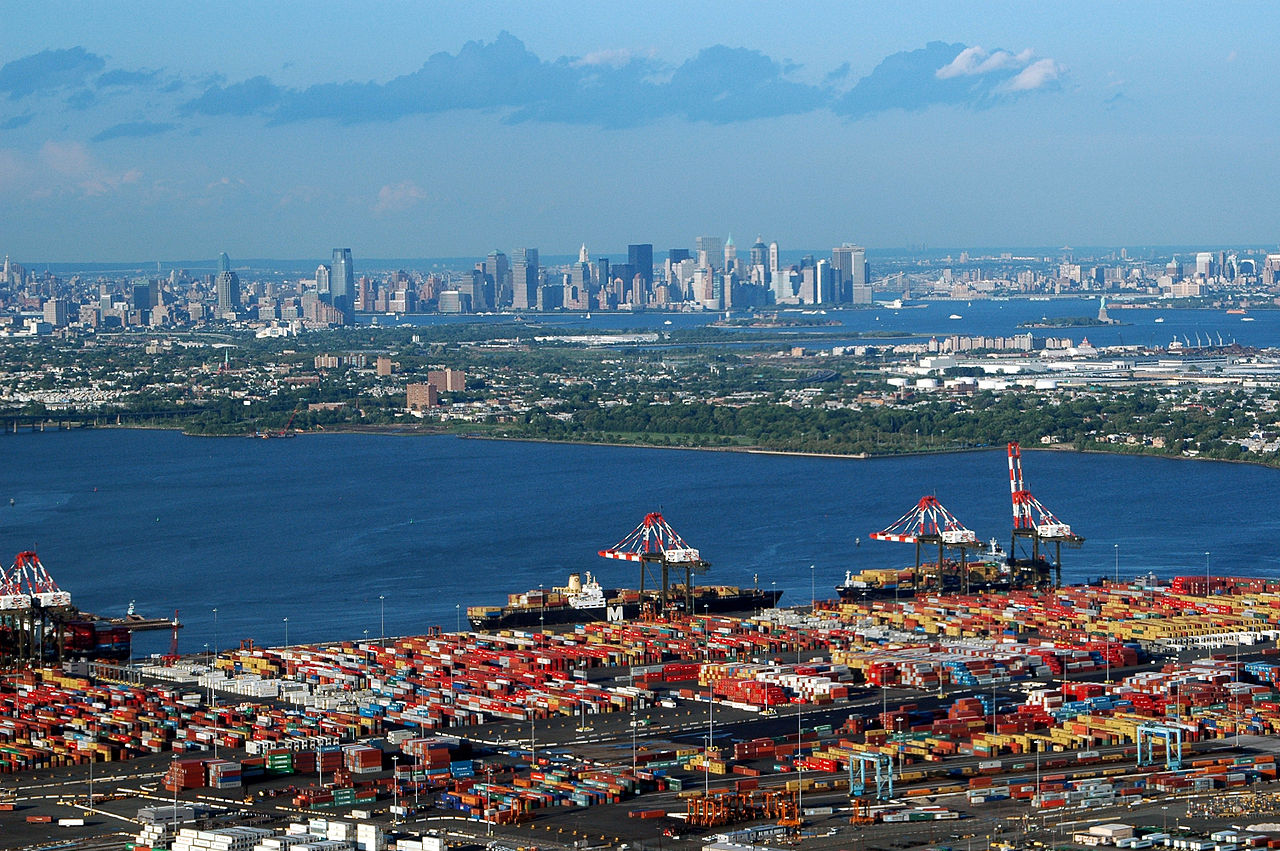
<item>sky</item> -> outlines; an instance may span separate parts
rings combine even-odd
[[[548,254],[616,254],[633,242],[653,242],[658,258],[704,234],[817,250],[851,241],[871,248],[1102,245],[1275,245],[1280,83],[1273,57],[1280,21],[1270,3],[780,2],[400,2],[115,0],[0,2],[7,32],[0,53],[0,250],[25,263],[213,258],[325,258],[336,245],[368,258],[465,256],[529,246]]]

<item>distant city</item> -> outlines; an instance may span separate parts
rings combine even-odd
[[[691,248],[670,248],[657,260],[652,243],[629,244],[626,257],[593,256],[585,244],[572,262],[541,263],[538,248],[496,250],[468,265],[361,270],[351,248],[332,248],[330,260],[301,275],[295,268],[239,270],[226,252],[219,254],[215,271],[200,273],[177,267],[147,275],[136,270],[63,273],[30,269],[6,255],[0,279],[0,335],[46,335],[68,328],[92,329],[238,326],[280,335],[356,323],[360,315],[455,314],[514,312],[679,310],[684,311],[736,311],[770,307],[866,307],[878,299],[965,299],[1027,295],[1103,294],[1121,299],[1229,297],[1258,305],[1280,298],[1280,254],[1254,248],[1133,256],[1125,249],[1077,254],[1067,247],[1051,254],[896,254],[877,261],[874,273],[863,246],[845,242],[824,256],[791,253],[785,261],[778,244],[758,237],[741,252],[732,237],[699,236]]]

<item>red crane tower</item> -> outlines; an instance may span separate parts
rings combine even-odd
[[[966,565],[966,550],[978,546],[978,539],[975,533],[968,529],[932,495],[926,495],[909,511],[883,531],[870,533],[870,538],[883,541],[915,543],[916,557],[912,580],[913,588],[917,586],[921,565],[921,544],[937,544],[938,556],[936,569],[931,572],[931,576],[938,589],[943,587],[944,548],[959,549],[961,553],[960,578],[966,592],[968,583],[968,571]]]
[[[0,619],[9,623],[18,639],[17,654],[31,658],[43,658],[46,635],[71,604],[71,593],[61,590],[40,561],[35,552],[25,551],[16,555],[13,565],[6,571],[0,567]]]
[[[710,563],[702,559],[698,550],[689,546],[657,511],[646,515],[640,525],[613,547],[598,551],[601,557],[641,562],[640,592],[643,598],[646,564],[655,563],[661,566],[661,606],[664,613],[668,611],[670,586],[669,581],[669,570],[672,565],[685,570],[686,612],[692,614],[693,589],[692,574],[705,572],[710,567]]]
[[[1022,573],[1035,584],[1048,584],[1050,569],[1055,573],[1055,584],[1061,585],[1061,547],[1064,543],[1071,547],[1079,547],[1086,539],[1073,533],[1070,526],[1063,522],[1037,500],[1023,484],[1020,447],[1017,442],[1009,442],[1008,447],[1010,485],[1014,524],[1011,537],[1010,562],[1015,574],[1015,580],[1024,579],[1017,574]],[[1032,540],[1032,556],[1030,560],[1016,560],[1016,544],[1019,537]],[[1055,561],[1051,566],[1040,552],[1041,542],[1055,544]]]

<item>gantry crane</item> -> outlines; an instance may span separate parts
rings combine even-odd
[[[660,565],[661,570],[660,601],[663,614],[669,610],[670,600],[669,569],[674,566],[685,571],[685,611],[693,615],[693,574],[706,572],[710,567],[710,563],[702,559],[698,550],[689,546],[657,511],[646,515],[640,525],[612,548],[600,550],[598,554],[603,557],[641,563],[640,594],[644,598],[646,565],[652,563]]]
[[[1009,561],[1015,583],[1030,580],[1034,585],[1048,584],[1050,569],[1054,571],[1054,584],[1061,586],[1061,548],[1064,543],[1071,547],[1079,547],[1086,539],[1073,533],[1070,526],[1064,523],[1038,501],[1025,487],[1022,475],[1019,444],[1011,441],[1008,445],[1008,458],[1014,527],[1012,531]],[[1032,545],[1032,556],[1030,560],[1017,560],[1016,545],[1019,538],[1031,539]],[[1041,553],[1041,542],[1055,544],[1055,561],[1051,566]]]
[[[61,623],[71,608],[71,593],[61,590],[33,551],[24,551],[17,555],[12,566],[6,570],[0,566],[0,625],[7,627],[14,640],[12,652],[15,659],[35,660],[44,658],[46,638],[51,630],[58,630],[57,648],[61,651]]]
[[[967,592],[969,579],[966,561],[966,550],[980,546],[976,534],[967,528],[932,495],[925,495],[913,508],[884,530],[870,534],[870,538],[883,541],[915,543],[916,556],[912,579],[913,588],[918,587],[921,568],[921,549],[923,544],[938,545],[937,567],[929,573],[938,589],[944,588],[944,548],[960,549],[960,577],[963,590]]]

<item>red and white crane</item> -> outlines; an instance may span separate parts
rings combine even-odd
[[[0,610],[29,609],[34,602],[43,607],[63,607],[71,605],[71,595],[60,588],[44,567],[35,552],[25,551],[18,554],[13,565],[6,571],[0,571]]]
[[[978,546],[977,534],[966,527],[932,495],[926,495],[909,511],[884,530],[870,534],[870,539],[883,541],[913,543],[916,547],[916,558],[913,576],[913,586],[917,585],[917,577],[921,568],[921,548],[923,544],[936,544],[938,548],[938,558],[935,570],[930,572],[939,588],[943,586],[944,547],[957,548],[961,550],[960,575],[962,584],[967,586],[968,572],[965,563],[965,554],[967,549]]]
[[[1020,445],[1011,441],[1008,445],[1008,457],[1012,510],[1014,523],[1012,533],[1010,553],[1016,555],[1016,542],[1019,537],[1032,539],[1033,555],[1030,563],[1020,564],[1015,561],[1015,565],[1034,570],[1039,581],[1047,581],[1047,571],[1049,567],[1040,554],[1040,542],[1054,543],[1056,550],[1056,559],[1053,567],[1057,573],[1057,583],[1061,583],[1061,544],[1077,547],[1083,543],[1084,538],[1073,533],[1071,528],[1037,500],[1025,486],[1022,473]]]
[[[645,515],[644,519],[633,531],[612,547],[597,552],[602,557],[642,563],[639,592],[643,595],[645,575],[644,563],[658,563],[661,567],[661,604],[664,612],[668,609],[669,583],[669,567],[674,566],[685,569],[686,579],[685,584],[686,604],[691,606],[693,593],[692,574],[696,572],[705,572],[711,565],[701,558],[699,550],[690,546],[671,526],[659,512],[652,512]]]

